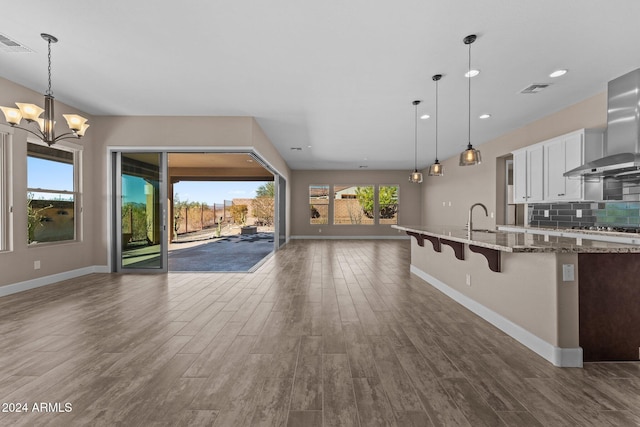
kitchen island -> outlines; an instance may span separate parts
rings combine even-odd
[[[411,235],[411,272],[496,326],[555,365],[566,367],[581,367],[584,360],[638,360],[639,335],[625,326],[617,328],[610,323],[605,327],[593,328],[594,322],[602,322],[603,317],[593,305],[602,304],[602,291],[583,295],[582,289],[612,287],[632,305],[637,306],[638,299],[636,266],[640,265],[640,245],[636,245],[579,238],[492,230],[475,231],[470,234],[461,226],[437,227],[413,226],[392,226]],[[612,278],[615,283],[602,279],[602,268],[622,272],[619,278]],[[602,341],[603,336],[609,338],[621,328],[615,345]],[[618,310],[623,313],[622,323],[628,324],[633,318],[627,309]],[[595,329],[599,332],[586,345],[585,331]],[[623,348],[613,355],[605,354],[609,348],[622,345],[617,341],[624,341]],[[583,310],[583,302],[592,305],[592,310]],[[634,357],[628,356],[634,348]],[[593,301],[579,301],[586,298]]]

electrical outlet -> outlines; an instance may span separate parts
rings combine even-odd
[[[40,260],[36,260],[35,262],[34,260],[34,270],[39,270],[41,268],[41,264]]]
[[[494,218],[494,212],[490,212],[490,218]]]
[[[577,209],[576,212],[576,217],[578,218],[582,218],[582,211],[581,209]]]
[[[471,286],[471,276],[468,272],[466,275],[466,284],[467,286]]]
[[[544,217],[548,218],[549,216],[549,210],[544,210]]]
[[[322,233],[322,229],[321,228],[317,231],[320,233]]]
[[[444,200],[442,203],[443,208],[444,207],[446,207],[446,203]]]
[[[450,200],[448,203],[449,208],[450,207],[452,206],[452,202]]]

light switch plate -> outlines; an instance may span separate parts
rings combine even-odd
[[[549,216],[549,210],[544,210],[544,217],[548,218]]]
[[[578,218],[582,218],[582,211],[581,209],[577,209],[576,212],[576,217]]]
[[[563,271],[562,269],[563,274],[563,278],[562,280],[566,282],[570,282],[575,280],[575,268],[574,264],[563,264]]]

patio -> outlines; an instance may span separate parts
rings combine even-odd
[[[251,272],[260,265],[262,261],[274,251],[274,231],[261,231],[255,234],[247,235],[234,235],[222,236],[218,238],[213,235],[183,236],[176,242],[170,244],[168,268],[170,272],[191,272],[196,271],[219,272]]]

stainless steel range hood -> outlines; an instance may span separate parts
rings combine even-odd
[[[640,68],[608,82],[608,106],[607,135],[605,147],[605,157],[589,162],[563,174],[568,177],[582,177],[589,178],[612,177],[619,179],[640,179]]]

